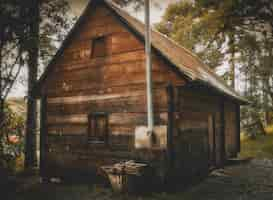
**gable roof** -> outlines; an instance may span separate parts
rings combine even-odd
[[[230,87],[219,77],[195,55],[191,52],[156,30],[152,30],[152,47],[156,50],[175,66],[177,67],[180,72],[188,77],[191,81],[195,82],[199,82],[208,86],[216,90],[222,94],[231,98],[238,101],[239,103],[246,104],[249,102],[237,93],[234,89]],[[76,23],[70,32],[60,48],[48,66],[38,82],[37,87],[39,88],[56,61],[58,56],[60,56],[68,43],[71,40],[72,36],[86,16],[89,11],[98,3],[103,3],[111,9],[125,24],[144,40],[145,34],[145,26],[142,22],[135,18],[130,15],[116,4],[109,0],[91,0],[82,15]]]

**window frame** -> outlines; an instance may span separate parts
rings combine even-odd
[[[90,113],[88,116],[88,127],[87,140],[89,144],[101,144],[108,145],[109,129],[109,117],[108,113],[98,112],[94,112],[96,113]],[[103,134],[103,140],[100,139],[98,135],[96,135],[96,131],[99,117],[100,118],[103,118],[105,121],[105,128],[104,126],[105,131]]]

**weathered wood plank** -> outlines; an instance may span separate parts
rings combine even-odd
[[[173,170],[175,160],[174,143],[174,136],[175,126],[174,128],[175,120],[175,102],[174,89],[172,85],[170,85],[167,87],[168,105],[168,119],[167,138],[167,143],[168,161],[168,171],[171,172],[172,168]]]
[[[57,135],[61,136],[65,135],[86,136],[87,134],[88,124],[79,124],[71,123],[68,123],[64,124],[48,124],[48,134],[51,135]],[[132,125],[125,125],[121,126],[116,124],[111,124],[109,127],[109,134],[112,135],[123,135],[134,136],[134,134],[136,126]]]
[[[49,102],[49,106],[48,113],[53,115],[56,114],[61,114],[65,115],[70,114],[78,114],[96,112],[118,113],[125,112],[125,113],[130,112],[146,112],[146,100],[145,91],[142,91],[139,96],[133,96],[118,98],[105,99],[95,100],[89,100],[85,101],[87,99],[82,98],[84,101],[78,101],[77,98],[73,99],[60,99],[56,99],[55,98],[53,102]],[[154,90],[154,108],[155,112],[160,112],[167,111],[167,99],[165,91],[160,89],[158,90]]]
[[[109,131],[110,135],[116,136],[121,135],[126,135],[134,137],[135,130],[136,126],[132,125],[122,125],[124,126],[116,125],[110,125],[109,127]]]
[[[88,89],[92,89],[99,88],[99,86],[106,87],[112,87],[123,86],[131,84],[144,84],[145,82],[145,74],[143,73],[126,73],[120,74],[119,79],[117,78],[109,78],[105,77],[102,73],[98,73],[96,77],[94,75],[93,79],[86,79],[79,81],[73,81],[65,80],[59,83],[53,82],[51,88],[52,89],[58,90],[59,92],[63,92],[77,90]],[[163,83],[161,84],[168,82],[172,80],[175,84],[181,84],[184,82],[182,81],[176,81],[175,77],[169,76],[167,75],[169,74],[163,74],[160,72],[153,72],[154,80],[153,78],[154,83]]]
[[[208,120],[208,134],[209,148],[209,152],[210,164],[211,166],[215,166],[216,162],[216,137],[215,120],[215,116],[213,115],[209,115]]]
[[[147,123],[146,120],[146,113],[113,113],[109,115],[109,124],[122,125],[144,125]],[[80,114],[76,115],[62,115],[56,116],[48,115],[48,123],[52,125],[55,124],[75,123],[80,124],[86,124],[88,121],[88,114]],[[159,125],[166,125],[167,123],[167,112],[164,112],[160,113],[156,113],[155,116],[155,123]]]
[[[119,73],[131,73],[136,72],[134,73],[143,72],[145,69],[144,60],[139,60],[141,61],[136,60],[138,61],[131,61],[117,64],[101,65],[95,65],[93,66],[89,64],[86,67],[74,70],[69,70],[69,71],[58,69],[60,70],[56,70],[56,72],[53,77],[56,77],[56,81],[61,80],[59,81],[63,81],[61,79],[69,81],[74,80],[83,80],[88,78],[92,80],[93,76],[100,73],[104,75],[103,76],[107,77],[112,75],[113,76],[117,77]],[[157,72],[161,69],[157,68]]]
[[[129,87],[130,86],[116,87],[107,88],[100,90],[96,90],[91,91],[91,95],[81,95],[57,97],[50,97],[48,103],[51,104],[71,104],[88,102],[90,103],[93,101],[99,104],[100,103],[107,103],[111,104],[112,102],[121,101],[131,103],[144,104],[146,96],[145,98],[146,93],[145,90],[145,86],[146,85],[143,84],[139,85],[133,85]],[[166,90],[165,92],[164,88],[158,87],[154,87],[154,93],[155,95],[154,100],[157,106],[158,105],[162,105],[162,107],[166,107],[167,99]],[[99,100],[100,102],[97,101]]]
[[[129,51],[144,50],[144,47],[142,43],[129,33],[123,33],[116,33],[109,35],[105,36],[106,38],[106,53],[104,53],[108,56],[115,54],[125,53]],[[94,29],[97,31],[93,35],[89,37],[93,37],[85,40],[85,44],[82,45],[77,47],[69,48],[63,53],[62,58],[64,60],[69,60],[73,62],[75,60],[80,60],[88,62],[91,58],[92,49],[92,45],[93,41],[96,37],[98,29]],[[97,57],[92,57],[92,59],[96,58]]]
[[[226,151],[226,155],[229,157],[233,157],[237,156],[237,147],[238,149],[237,138],[238,140],[237,131],[236,106],[234,103],[230,102],[225,102],[224,106],[225,108],[225,139]]]
[[[48,90],[48,94],[49,98],[64,97],[78,96],[76,95],[83,96],[96,95],[103,94],[101,95],[108,94],[113,94],[128,93],[133,91],[137,92],[142,91],[146,89],[146,85],[143,83],[135,83],[137,84],[119,85],[109,86],[93,84],[91,84],[90,88],[89,86],[83,87],[76,90],[75,89],[71,91],[70,90],[62,91],[65,89],[52,89]],[[153,85],[153,89],[155,90],[159,90],[159,88],[163,88],[168,84],[164,83],[154,83]],[[164,94],[163,97],[165,96]]]
[[[112,34],[110,38],[111,40],[111,54],[116,54],[130,51],[135,50],[144,50],[144,46],[142,42],[140,41],[134,36],[130,33],[123,33],[125,32],[117,34]]]
[[[109,65],[124,63],[128,62],[139,61],[144,61],[145,59],[145,54],[143,50],[136,50],[132,51],[128,51],[124,53],[117,54],[111,55],[105,57],[97,58],[93,58],[73,60],[69,59],[65,60],[63,58],[61,63],[56,64],[56,69],[60,69],[69,70],[78,69],[87,67]]]
[[[89,20],[85,23],[84,24],[82,28],[82,32],[91,31],[89,30],[96,29],[98,27],[112,25],[119,25],[122,29],[126,30],[116,18],[108,12],[106,13],[101,12],[90,16]],[[102,16],[99,16],[100,15]]]
[[[118,99],[123,98],[138,97],[143,96],[143,91],[139,91],[141,92],[134,92],[119,94],[112,94],[96,95],[82,96],[64,97],[48,98],[48,103],[51,104],[59,104],[57,103],[66,104],[70,104],[81,103],[93,101],[97,101],[111,99]]]
[[[48,132],[46,124],[47,122],[47,99],[46,95],[42,95],[42,97],[40,103],[40,173],[42,177],[45,175],[45,170],[46,156],[47,149],[46,144],[47,136]]]
[[[69,71],[71,70],[94,67],[99,67],[104,66],[124,64],[129,65],[127,64],[141,61],[140,62],[142,61],[144,66],[145,66],[145,54],[143,49],[139,50],[127,50],[126,52],[122,53],[113,54],[103,58],[89,58],[86,60],[82,59],[74,60],[65,60],[56,65],[55,72]],[[165,72],[170,71],[172,68],[167,65],[163,60],[159,60],[157,56],[153,55],[152,54],[153,65],[153,69],[158,69],[165,70]],[[74,52],[74,49],[72,49],[72,52]],[[79,49],[82,50],[82,48]],[[55,75],[54,73],[53,76]]]
[[[87,135],[88,124],[78,124],[68,123],[66,124],[60,124],[48,125],[48,134],[51,135],[81,135]]]
[[[238,154],[241,150],[241,138],[240,134],[241,135],[240,120],[240,106],[238,103],[236,106],[236,129],[237,127],[236,131],[236,135],[237,136],[236,138],[237,150]]]
[[[220,155],[219,159],[217,163],[218,166],[223,166],[225,162],[226,158],[225,139],[225,114],[224,99],[222,99],[222,101],[220,103],[220,124],[219,141],[220,142],[219,145],[220,149],[219,154]]]

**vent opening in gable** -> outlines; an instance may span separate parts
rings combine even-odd
[[[106,46],[106,37],[102,36],[103,37],[100,37],[93,39],[92,44],[91,58],[101,57],[105,57],[107,53]]]

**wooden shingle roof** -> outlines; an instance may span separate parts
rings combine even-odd
[[[199,82],[216,90],[226,96],[230,97],[235,100],[243,104],[249,103],[246,99],[238,94],[234,89],[230,87],[219,77],[207,66],[195,55],[191,52],[164,35],[155,30],[152,30],[152,47],[156,50],[175,66],[177,67],[179,71],[188,77],[191,81],[195,82]],[[129,14],[124,10],[110,0],[90,0],[89,4],[73,28],[57,53],[41,77],[38,83],[38,88],[46,77],[51,67],[55,63],[56,59],[62,52],[68,42],[70,38],[87,14],[97,3],[105,3],[129,28],[134,31],[140,36],[144,39],[145,33],[145,25],[140,21]]]

